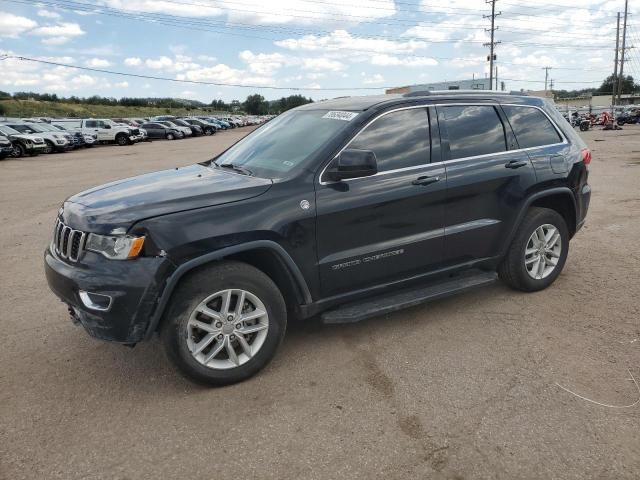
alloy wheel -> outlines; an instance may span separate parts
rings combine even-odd
[[[554,225],[549,224],[545,224],[536,228],[528,240],[525,250],[525,259],[524,257],[525,268],[530,277],[534,279],[539,280],[546,278],[553,272],[557,265],[562,252],[562,242],[560,232]]]
[[[269,319],[266,307],[258,297],[250,292],[240,289],[227,289],[213,294],[206,298],[193,310],[187,323],[187,347],[194,359],[208,368],[223,370],[234,368],[245,364],[258,353],[265,341],[269,326]]]

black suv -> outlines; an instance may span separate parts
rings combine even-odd
[[[186,376],[204,383],[225,384],[243,380],[267,365],[283,338],[288,320],[318,316],[326,323],[352,322],[490,283],[498,276],[512,288],[528,292],[544,289],[556,279],[565,264],[570,240],[584,222],[591,194],[587,179],[591,152],[553,106],[541,98],[485,92],[420,93],[407,95],[345,98],[309,104],[287,112],[260,127],[211,161],[113,182],[69,197],[58,213],[52,241],[44,256],[49,287],[68,305],[72,318],[96,338],[132,345],[160,332],[169,357]]]

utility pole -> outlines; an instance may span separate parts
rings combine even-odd
[[[623,77],[625,58],[627,22],[628,8],[628,0],[625,0],[624,24],[623,29],[622,40],[622,44],[620,56],[621,57],[620,64],[620,74],[618,78],[618,87],[617,91],[618,99],[618,103],[621,103],[621,97],[623,86]]]
[[[495,25],[495,18],[501,14],[501,12],[495,13],[495,5],[497,0],[485,0],[485,3],[491,4],[491,15],[483,15],[483,18],[491,18],[491,29],[485,29],[485,31],[490,31],[490,43],[484,43],[483,46],[490,46],[490,53],[488,59],[490,63],[490,70],[489,68],[490,76],[490,90],[493,89],[494,67],[494,61],[497,59],[494,53],[494,49],[497,44],[502,43],[499,41],[495,42],[495,30],[499,29]]]
[[[553,91],[554,85],[554,81],[551,77],[550,82],[550,90]]]
[[[548,84],[549,70],[551,70],[553,68],[549,66],[545,66],[547,67],[542,67],[543,70],[545,70],[545,95],[546,95]]]
[[[612,89],[611,112],[613,118],[615,114],[616,92],[618,80],[618,54],[619,50],[620,30],[620,11],[617,14],[617,20],[616,43],[614,62],[614,71],[612,85]]]
[[[498,78],[498,67],[496,64],[495,69],[495,90],[497,91],[499,90],[498,85],[499,85]]]

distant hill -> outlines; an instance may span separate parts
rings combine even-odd
[[[11,98],[0,99],[0,116],[15,117],[91,117],[105,117],[109,118],[166,115],[194,115],[226,113],[194,100],[175,99],[171,107],[109,105],[78,103],[57,102],[28,99],[21,100]],[[154,99],[147,99],[151,104]]]

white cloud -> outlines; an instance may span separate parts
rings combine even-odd
[[[202,67],[193,69],[189,69],[177,75],[176,78],[180,80],[186,80],[199,81],[245,85],[269,85],[276,82],[270,77],[254,75],[245,70],[233,68],[225,64],[218,64],[210,67]]]
[[[97,68],[103,68],[108,67],[112,65],[108,60],[104,59],[97,58],[93,58],[85,62],[86,65],[90,67]]]
[[[41,9],[37,11],[37,15],[44,18],[56,19],[60,19],[62,15],[54,11]]]
[[[171,58],[164,56],[162,56],[156,59],[148,59],[145,61],[145,65],[150,68],[155,69],[167,69],[173,65],[173,62]]]
[[[95,85],[97,82],[95,78],[89,75],[82,74],[71,78],[70,80],[71,84],[77,87],[87,87]]]
[[[271,76],[276,71],[282,67],[288,62],[286,57],[280,53],[264,54],[265,53],[255,54],[248,50],[244,50],[239,53],[240,59],[247,64],[249,71],[255,74],[267,76]]]
[[[362,73],[363,73],[365,77],[363,80],[363,84],[380,84],[384,82],[384,78],[381,74],[377,73],[374,74],[370,76],[366,76],[363,71]]]
[[[438,61],[431,58],[423,58],[401,57],[383,54],[373,55],[370,59],[370,64],[378,66],[394,66],[417,67],[433,66],[438,65]]]
[[[114,84],[113,86],[116,88],[128,88],[129,86],[128,82],[126,81],[122,81],[124,82],[119,82]]]
[[[291,24],[336,26],[348,24],[353,25],[390,17],[396,13],[395,2],[391,0],[377,0],[374,5],[368,0],[352,0],[340,3],[318,3],[311,0],[277,0],[267,3],[239,3],[226,1],[206,0],[184,3],[160,0],[98,0],[96,4],[131,12],[148,12],[187,17],[225,17],[230,22],[237,22],[261,25],[266,24]]]
[[[346,67],[344,64],[338,61],[323,57],[317,58],[304,58],[303,61],[302,68],[306,70],[318,71],[322,71],[324,72],[329,71],[334,72],[342,70]]]
[[[63,22],[55,25],[41,26],[34,29],[29,32],[30,34],[38,36],[45,37],[42,41],[43,44],[48,45],[61,45],[68,42],[74,38],[85,34],[79,24],[70,22]]]
[[[405,41],[398,41],[383,39],[355,37],[345,30],[334,30],[330,34],[321,36],[317,35],[307,35],[297,38],[291,38],[277,41],[273,43],[279,47],[294,51],[321,51],[325,54],[331,53],[349,57],[355,54],[365,54],[370,55],[371,53],[384,52],[391,54],[404,54],[413,53],[417,50],[428,46],[428,42],[411,40]]]
[[[129,57],[124,60],[124,64],[128,66],[138,66],[142,64],[142,59],[138,57]]]
[[[6,12],[0,11],[0,37],[17,38],[20,34],[37,27],[37,22],[25,17],[19,16]]]

